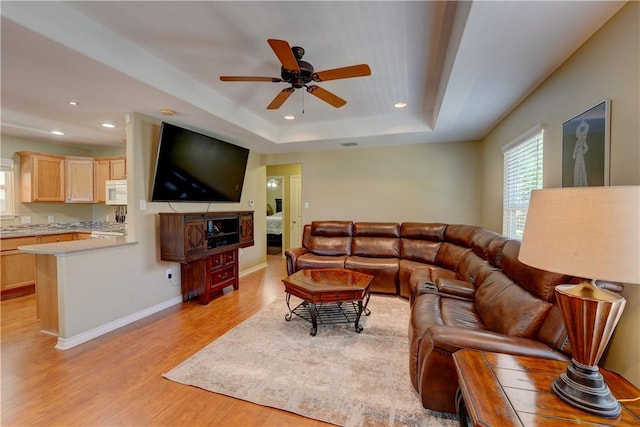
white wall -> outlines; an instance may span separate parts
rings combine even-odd
[[[638,43],[640,39],[640,2],[629,2],[620,11],[539,87],[504,119],[484,140],[483,157],[483,174],[482,225],[500,232],[502,227],[502,189],[503,157],[500,147],[539,123],[544,127],[544,187],[561,187],[561,129],[562,123],[606,98],[611,98],[611,144],[610,185],[640,185],[640,49]],[[620,373],[640,387],[640,285],[627,284],[623,294],[627,300],[627,306],[604,359],[604,366]]]
[[[480,224],[481,176],[481,145],[478,141],[440,144],[422,144],[373,148],[347,148],[340,150],[270,155],[263,156],[263,163],[267,165],[298,163],[302,165],[302,201],[309,203],[309,208],[303,210],[303,220],[305,224],[315,220],[391,221],[398,222],[414,221]]]

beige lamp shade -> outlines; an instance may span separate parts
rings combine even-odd
[[[521,262],[540,269],[582,278],[640,284],[640,186],[606,186],[599,187],[561,188],[536,190],[532,191],[519,258]]]

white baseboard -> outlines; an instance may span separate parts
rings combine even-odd
[[[267,263],[265,262],[266,263],[259,264],[250,268],[243,270],[239,272],[239,277],[243,277],[247,275],[255,272],[259,270],[263,269],[267,267]]]
[[[182,303],[182,296],[178,296],[132,314],[126,316],[93,329],[74,336],[69,338],[58,338],[55,348],[61,350],[66,350],[105,334],[119,328],[149,316],[172,306]]]
[[[171,299],[147,308],[138,312],[126,316],[93,329],[69,338],[58,338],[55,348],[61,350],[66,350],[105,334],[119,328],[139,320],[175,305],[182,303],[182,297],[178,296]],[[266,262],[244,270],[239,273],[239,277],[242,277],[267,267]]]

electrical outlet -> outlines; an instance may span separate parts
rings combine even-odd
[[[31,222],[31,217],[29,216],[22,216],[20,217],[21,221],[21,224],[30,224]]]
[[[53,223],[54,221],[54,215],[48,215],[48,223]]]
[[[170,280],[171,278],[172,280],[172,269],[166,269],[166,278]]]

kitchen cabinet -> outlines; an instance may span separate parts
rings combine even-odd
[[[126,159],[123,155],[119,157],[111,158],[95,158],[95,180],[94,201],[100,203],[104,203],[106,200],[105,186],[107,180],[126,179]]]
[[[65,191],[66,195],[65,200],[66,203],[90,203],[94,202],[94,164],[95,162],[93,158],[75,157],[66,157],[65,162]]]
[[[65,233],[18,237],[0,238],[0,294],[2,299],[11,298],[34,293],[37,279],[36,268],[36,256],[32,253],[25,253],[17,250],[17,246],[24,246],[38,244],[61,242],[90,238],[92,233],[73,232]]]
[[[117,157],[119,158],[110,159],[109,163],[110,165],[110,180],[126,179],[126,157]]]
[[[26,237],[6,238],[0,239],[0,293],[2,299],[20,296],[35,292],[35,280],[36,276],[35,263],[35,255],[31,254],[23,253],[17,250],[18,246],[35,244],[38,243],[38,238],[34,236]]]
[[[21,180],[20,187],[21,201],[24,203],[35,202],[65,202],[65,184],[64,179],[65,157],[61,156],[21,151],[16,153],[21,156],[21,165],[20,170]]]

